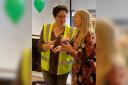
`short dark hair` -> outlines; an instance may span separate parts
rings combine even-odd
[[[68,13],[68,10],[66,6],[62,5],[59,5],[53,8],[53,12],[52,12],[54,17],[56,17],[57,14],[61,11],[66,11],[64,12]]]

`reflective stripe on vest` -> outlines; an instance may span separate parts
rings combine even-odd
[[[52,36],[50,36],[52,31],[53,25],[52,24],[50,25],[49,23],[48,25],[44,25],[43,32],[43,37],[44,35],[43,39],[45,43],[49,43],[47,42],[50,41],[51,37]]]
[[[64,61],[57,63],[61,65],[68,64],[72,64],[73,63],[72,59],[71,61]],[[42,59],[49,63],[49,59],[45,58],[46,57],[41,56],[41,60]]]
[[[74,28],[70,28],[69,37],[70,35],[70,39],[71,41],[74,37],[77,31],[78,30]]]
[[[70,71],[71,71],[71,67],[73,60],[73,58],[69,55],[65,53],[60,51],[59,55],[58,64],[57,75],[65,74],[66,73]],[[45,52],[42,52],[41,55],[41,66],[42,70],[49,71],[49,64],[50,54],[50,50],[49,50]],[[45,43],[46,43],[51,40],[51,34],[53,26],[53,24],[47,24],[49,25],[44,25],[43,30],[43,39]],[[64,33],[64,37],[65,36],[70,32],[70,27],[66,26]]]

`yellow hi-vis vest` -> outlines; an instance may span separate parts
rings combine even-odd
[[[31,61],[32,63],[31,59],[32,61],[32,57],[31,50],[26,48],[23,53],[22,57],[21,68],[21,75],[20,73],[21,77],[22,85],[32,85],[31,78],[32,70],[31,66],[32,67]]]
[[[71,71],[72,64],[73,60],[73,57],[72,57],[68,54],[64,52],[60,51],[59,54],[58,67],[57,71],[57,75],[62,75],[67,73]],[[50,50],[43,52],[41,52],[41,69],[47,71],[49,71],[49,66],[50,54]],[[46,43],[51,40],[51,36],[53,25],[54,24],[46,24],[48,25],[44,25],[43,28],[43,39],[45,43]],[[71,26],[66,26],[65,29],[63,38],[64,37],[68,35],[70,35],[70,41],[72,39],[74,34],[75,34],[75,31],[74,30],[69,27]]]

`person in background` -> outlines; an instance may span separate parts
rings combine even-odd
[[[114,23],[111,21],[107,19],[97,19],[96,24],[97,46],[96,51],[97,59],[96,63],[97,61],[96,76],[96,85],[127,85],[128,83],[127,78],[128,80],[128,75],[126,66],[125,61],[122,55],[120,54],[119,49],[117,45],[118,40],[117,36],[117,32],[118,30]]]
[[[41,67],[43,74],[44,79],[48,84],[49,85],[66,85],[66,81],[69,73],[71,70],[73,59],[68,52],[65,51],[68,49],[64,49],[61,47],[61,43],[65,43],[64,44],[68,41],[70,42],[71,40],[71,36],[70,39],[66,39],[66,38],[69,34],[69,32],[71,32],[70,35],[73,34],[74,31],[68,26],[65,23],[66,18],[68,11],[67,7],[63,5],[59,5],[53,8],[53,16],[55,20],[56,21],[52,24],[44,24],[43,27],[42,31],[40,35],[40,39],[38,45],[39,49],[41,53]]]
[[[127,68],[128,66],[128,27],[126,28],[120,28],[122,32],[121,33],[121,37],[119,39],[118,47],[119,47],[121,52],[126,60],[127,64]]]
[[[76,11],[76,12],[74,16],[74,25],[77,29],[77,31],[74,38],[74,44],[72,46],[68,43],[65,45],[64,43],[62,46],[63,49],[67,49],[68,52],[73,55],[74,59],[74,60],[72,68],[72,85],[96,85],[96,65],[95,67],[96,57],[95,51],[96,47],[96,36],[95,32],[92,28],[91,23],[91,18],[90,13],[86,10],[80,10]]]
[[[32,53],[31,49],[28,48],[24,49],[24,50],[22,54],[21,60],[19,66],[19,67],[15,81],[13,81],[11,85],[32,85]]]

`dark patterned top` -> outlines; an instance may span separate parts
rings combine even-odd
[[[95,66],[96,58],[95,50],[96,48],[96,36],[95,32],[89,31],[88,32],[83,41],[83,43],[82,41],[77,49],[78,53],[79,52],[77,56],[74,56],[74,60],[72,68],[72,85],[96,85],[96,64]],[[74,42],[75,44],[75,39]]]

